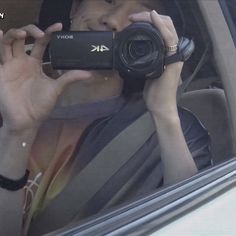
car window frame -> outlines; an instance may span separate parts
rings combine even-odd
[[[233,22],[233,20],[227,4],[226,1],[227,0],[218,0],[220,5],[225,18],[227,23],[233,39],[235,46],[236,48],[236,22]],[[236,12],[235,13],[236,15]]]
[[[188,213],[198,207],[219,196],[231,188],[236,185],[236,158],[232,158],[226,162],[201,172],[194,176],[177,184],[165,188],[140,199],[106,212],[97,214],[81,222],[62,229],[53,232],[48,235],[54,235],[67,236],[72,235],[76,236],[89,235],[95,235],[99,236],[112,234],[113,235],[128,235],[134,233],[137,235],[149,234],[160,229],[177,218]]]

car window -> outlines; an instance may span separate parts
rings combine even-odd
[[[234,69],[231,65],[235,48],[231,47],[232,40],[227,33],[229,29],[236,46],[236,0],[203,1],[170,0],[165,2],[166,10],[171,17],[178,33],[179,39],[183,36],[194,42],[195,49],[192,55],[184,64],[181,74],[180,85],[178,90],[177,103],[181,126],[188,148],[200,173],[172,186],[163,185],[163,166],[160,147],[156,145],[157,139],[153,131],[154,127],[145,122],[147,108],[143,100],[143,91],[132,94],[129,98],[131,102],[126,107],[126,100],[119,96],[112,96],[111,100],[103,99],[89,103],[86,99],[92,97],[91,94],[98,98],[103,94],[96,89],[86,92],[90,84],[85,82],[78,86],[70,87],[64,90],[70,95],[59,96],[55,107],[43,121],[31,150],[29,165],[32,169],[30,178],[25,187],[24,223],[29,231],[32,223],[33,230],[40,232],[44,230],[38,222],[45,225],[54,217],[57,225],[81,205],[81,212],[75,218],[72,225],[57,232],[63,235],[76,235],[84,230],[89,232],[110,233],[116,235],[132,232],[154,232],[155,226],[161,227],[169,221],[162,218],[162,212],[172,219],[171,214],[179,218],[178,212],[187,197],[188,205],[186,210],[190,209],[192,196],[197,199],[195,208],[200,201],[203,205],[201,198],[205,193],[205,184],[210,193],[209,200],[214,194],[214,190],[220,180],[220,191],[226,189],[224,184],[230,178],[235,175],[235,160],[230,161],[235,155],[235,131],[236,123],[234,103]],[[55,35],[54,39],[67,40],[67,44],[58,44],[56,53],[67,55],[69,59],[65,68],[52,68],[51,61],[52,57],[50,45],[45,48],[45,52],[40,61],[42,72],[52,80],[59,81],[60,76],[66,73],[67,65],[71,66],[70,54],[77,53],[78,46],[73,39],[77,34],[70,34],[69,27],[73,22],[73,18],[70,14],[71,0],[50,1],[46,0],[22,0],[20,5],[17,0],[0,1],[0,28],[5,34],[9,29],[22,27],[29,24],[33,24],[43,30],[53,23],[61,21],[64,25],[63,32]],[[91,52],[104,54],[111,49],[97,41],[104,38],[102,32],[101,37],[92,35],[89,39],[95,40]],[[119,73],[129,93],[134,83],[137,88],[145,84],[133,76],[131,81],[126,80],[126,74]],[[143,48],[136,41],[141,39],[137,37],[133,45],[127,40],[129,46],[127,51],[134,57],[143,53]],[[223,19],[219,17],[219,25],[211,21],[209,14],[216,16],[223,11],[228,27],[221,33]],[[33,52],[35,40],[31,37],[27,37],[25,48],[28,55]],[[113,69],[108,73],[101,70],[101,79],[113,86],[109,76]],[[115,5],[119,1],[104,1],[105,5],[104,10]],[[97,154],[106,164],[101,166],[99,162],[93,159]],[[81,31],[96,31],[96,24]],[[88,62],[102,63],[101,60],[91,57]],[[78,96],[83,104],[72,103]],[[47,209],[50,214],[40,215],[42,209]],[[161,68],[165,71],[166,53]],[[101,0],[83,0],[92,3],[97,3]],[[85,177],[88,172],[91,177],[88,182]],[[107,156],[117,159],[104,161]],[[49,215],[60,208],[59,214]],[[115,140],[117,146],[111,146],[111,141]],[[63,203],[66,198],[69,203],[70,207]],[[228,48],[232,54],[224,55]],[[105,21],[108,17],[102,17],[99,22]],[[83,49],[89,44],[85,39]],[[124,158],[127,154],[131,157],[128,161]],[[131,125],[141,117],[138,124]],[[62,57],[58,59],[59,65],[64,58]],[[149,45],[149,40],[141,38],[145,42]],[[32,220],[39,215],[39,221]],[[151,115],[147,121],[153,122]],[[55,204],[47,208],[55,199]],[[82,52],[82,59],[87,58]],[[78,182],[73,182],[79,175]],[[144,230],[142,224],[148,225]],[[37,106],[35,99],[32,105]],[[79,19],[87,19],[84,15]],[[114,65],[115,59],[109,63]],[[140,131],[135,133],[132,128]],[[77,119],[83,120],[78,124]],[[134,49],[141,49],[138,53]],[[221,52],[219,48],[226,49]],[[69,222],[64,221],[63,226]],[[111,55],[116,56],[116,51]],[[115,166],[116,161],[120,166]],[[92,195],[91,199],[85,198]],[[39,43],[39,47],[45,45]],[[230,63],[226,60],[230,58]]]
[[[232,17],[232,22],[233,20],[234,25],[236,25],[236,15],[235,17],[236,10],[236,6],[235,1],[231,0],[225,0],[227,6],[231,17]]]
[[[233,0],[221,0],[218,2],[220,2],[222,9],[222,10],[224,14],[233,38],[234,40],[235,46],[236,44],[236,2]]]

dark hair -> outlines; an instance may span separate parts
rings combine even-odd
[[[73,0],[43,0],[40,11],[38,23],[38,27],[43,30],[44,30],[51,25],[55,23],[59,22],[63,23],[63,30],[69,30],[70,26],[70,11],[72,4]]]
[[[63,30],[69,30],[70,26],[70,13],[73,1],[74,0],[44,0],[41,6],[41,10],[40,11],[38,27],[43,30],[44,30],[49,26],[54,23],[58,22],[62,22],[63,24]],[[124,79],[123,88],[122,92],[124,96],[128,97],[133,94],[136,93],[142,92],[143,89],[145,84],[145,80],[139,80],[132,78],[127,78],[129,79]],[[168,15],[170,15],[175,23],[179,22],[178,17],[178,11],[176,11],[176,1],[171,0],[159,0],[159,1],[165,12],[168,12]],[[48,51],[46,51],[44,58],[48,59]],[[177,32],[180,27],[179,28],[177,24]]]

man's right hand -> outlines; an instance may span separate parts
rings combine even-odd
[[[17,29],[11,29],[3,35],[3,33],[0,29],[0,111],[3,121],[3,127],[10,131],[18,132],[38,127],[42,121],[46,119],[55,105],[60,94],[67,85],[76,81],[89,79],[90,73],[86,71],[70,71],[64,74],[56,80],[53,79],[44,74],[42,68],[42,57],[53,32],[62,30],[62,24],[56,23],[48,28],[45,32],[42,31],[34,25],[30,25]],[[25,39],[30,36],[35,39],[35,43],[30,55],[25,54]]]

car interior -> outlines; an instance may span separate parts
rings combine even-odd
[[[211,149],[213,160],[213,164],[218,164],[225,161],[233,156],[234,151],[233,136],[230,119],[229,109],[224,88],[224,81],[220,72],[220,68],[215,60],[216,53],[215,52],[215,44],[217,43],[208,28],[207,22],[203,20],[203,12],[201,8],[201,3],[204,4],[203,1],[195,2],[197,1],[178,1],[179,7],[183,12],[182,14],[185,20],[186,34],[193,38],[196,44],[196,51],[192,58],[186,64],[184,69],[189,71],[187,73],[183,72],[183,81],[188,78],[190,71],[194,71],[197,66],[197,64],[201,59],[201,57],[205,56],[204,63],[179,100],[179,105],[188,109],[194,113],[200,120],[209,132],[211,139]],[[204,56],[204,50],[206,53]],[[188,19],[190,17],[190,22]]]
[[[193,1],[175,0],[166,2],[166,7],[174,22],[179,35],[184,35],[194,40],[196,47],[195,51],[189,60],[185,64],[182,74],[182,78],[183,82],[194,73],[201,59],[205,62],[197,70],[193,79],[179,99],[179,105],[188,109],[194,113],[200,120],[209,132],[211,137],[213,162],[215,164],[220,163],[233,156],[234,152],[233,137],[233,131],[228,107],[226,97],[224,91],[224,83],[221,65],[217,64],[216,55],[215,44],[218,44],[208,28],[207,23],[204,19],[202,10],[200,8],[204,1]],[[58,17],[62,18],[61,12],[66,8],[61,8],[59,3],[58,8],[52,9],[51,4],[45,3],[51,1],[32,1],[24,0],[19,7],[16,0],[6,1],[1,3],[1,9],[6,12],[6,16],[13,15],[15,17],[7,17],[7,20],[1,22],[1,28],[5,31],[10,28],[16,28],[30,23],[34,23],[44,28]],[[39,15],[40,22],[35,22]],[[27,5],[27,14],[24,13]],[[40,16],[39,11],[40,7],[42,7]],[[220,40],[223,40],[223,33]],[[30,38],[28,43],[31,43]]]
[[[189,92],[184,95],[180,103],[194,112],[201,120],[211,135],[212,143],[212,148],[213,162],[216,164],[224,161],[233,156],[234,152],[234,132],[232,126],[232,109],[235,109],[234,105],[230,103],[230,97],[228,89],[230,79],[234,78],[232,71],[230,75],[224,72],[231,69],[235,63],[235,53],[230,53],[227,51],[230,47],[235,48],[233,44],[228,45],[227,49],[223,47],[223,42],[229,42],[233,43],[232,38],[228,32],[221,32],[221,28],[225,23],[224,17],[220,11],[217,1],[199,1],[198,3],[201,14],[205,14],[207,9],[211,9],[210,15],[208,11],[208,19],[205,15],[206,30],[202,30],[203,34],[209,33],[209,38],[204,40],[211,41],[212,54],[209,57],[208,61],[205,62],[205,69],[209,68],[213,68],[212,73],[209,73],[203,70],[202,75],[196,76],[195,83],[193,82]],[[196,90],[193,85],[202,85],[205,87]],[[226,65],[223,61],[224,57],[228,57]],[[203,27],[203,22],[198,26]],[[203,79],[204,83],[199,82]]]
[[[220,46],[210,29],[209,22],[204,20],[204,8],[206,4],[204,1],[187,1],[180,0],[178,1],[168,1],[166,6],[171,14],[172,19],[176,23],[176,27],[179,33],[187,36],[193,39],[196,45],[196,49],[190,60],[186,62],[182,74],[183,84],[185,80],[188,80],[194,73],[194,77],[183,92],[178,101],[180,106],[183,106],[191,111],[197,116],[208,131],[211,138],[211,151],[213,160],[213,164],[218,164],[223,162],[232,157],[234,153],[233,131],[230,116],[229,109],[224,87],[225,79],[222,70],[222,64],[216,61],[217,52],[216,48]],[[217,22],[223,22],[223,16],[213,12],[212,17],[214,17]],[[223,34],[220,34],[218,25],[214,25],[219,35],[220,40],[224,40]],[[210,1],[205,1],[209,3],[209,7],[212,7]],[[222,21],[218,20],[217,17],[221,17]],[[200,66],[201,60],[204,61]]]
[[[220,9],[218,1],[206,0],[192,0],[188,1],[184,0],[174,0],[172,1],[166,1],[166,7],[176,25],[179,35],[184,35],[194,40],[195,44],[195,51],[191,57],[185,64],[182,74],[182,82],[188,81],[188,85],[181,94],[178,99],[178,104],[194,113],[209,132],[211,139],[211,151],[214,165],[222,163],[235,156],[236,150],[235,144],[236,138],[236,95],[235,91],[236,87],[236,82],[235,78],[236,72],[236,59],[235,50],[233,53],[231,48],[235,49],[235,45],[232,39],[232,31],[225,27],[227,23],[224,15]],[[1,11],[6,12],[7,18],[5,21],[1,21],[1,28],[5,31],[10,28],[16,28],[31,23],[40,24],[35,22],[42,2],[38,0],[22,0],[20,6],[17,0],[1,1]],[[61,9],[55,9],[53,14],[58,15]],[[191,81],[187,80],[192,76]],[[33,43],[29,40],[29,44]],[[27,15],[25,13],[27,8]]]

